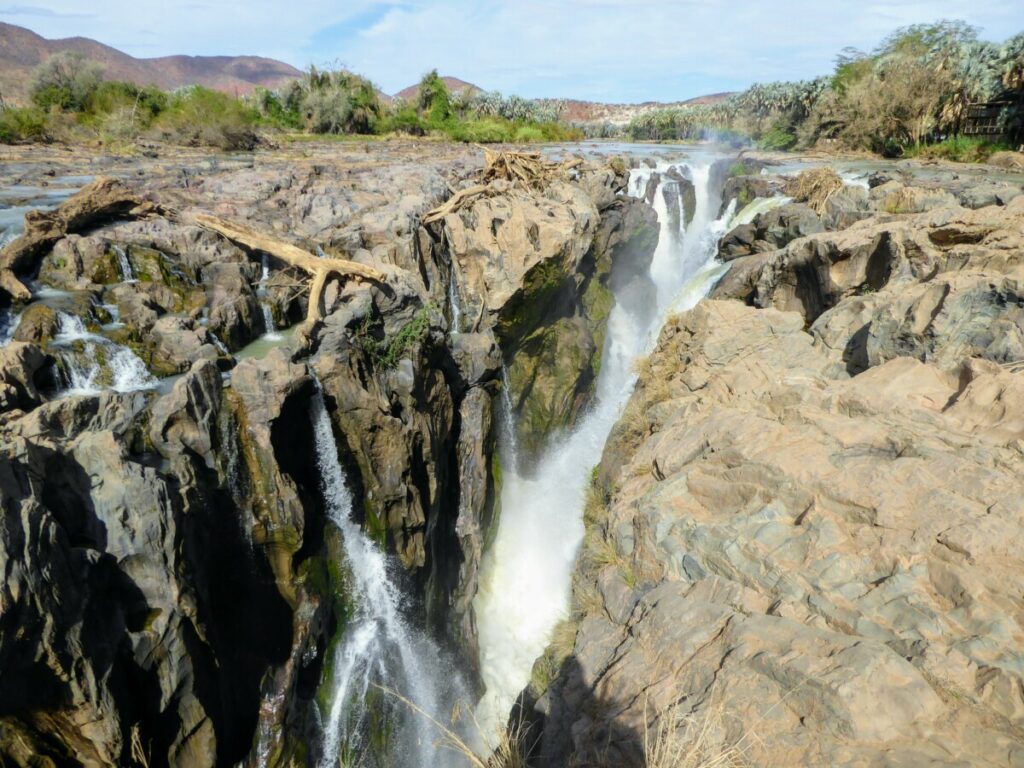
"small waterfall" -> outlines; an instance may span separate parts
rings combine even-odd
[[[514,473],[518,470],[519,456],[515,417],[511,395],[511,385],[508,370],[503,362],[501,369],[502,386],[501,397],[501,423],[503,443],[502,452],[508,470]]]
[[[64,363],[68,381],[67,394],[96,394],[106,388],[119,392],[128,392],[149,389],[157,385],[157,380],[150,374],[143,361],[128,348],[116,344],[100,335],[89,332],[80,318],[60,311],[58,332],[52,342],[55,347],[64,348],[60,355]]]
[[[776,196],[772,197],[758,197],[745,206],[728,221],[729,228],[745,224],[751,223],[758,214],[767,212],[792,202],[792,198],[783,196]],[[730,204],[734,209],[737,203],[735,197]]]
[[[0,346],[4,346],[12,341],[21,319],[21,314],[16,315],[9,310],[0,310]]]
[[[582,516],[591,469],[599,461],[608,436],[635,385],[634,360],[652,348],[668,311],[689,309],[704,296],[725,267],[716,261],[717,239],[725,223],[710,218],[721,202],[710,184],[711,157],[687,164],[697,195],[694,218],[681,239],[675,236],[661,193],[653,197],[662,230],[649,272],[657,288],[657,314],[651,320],[648,308],[631,306],[618,295],[608,321],[605,348],[593,406],[578,422],[572,433],[547,446],[534,476],[521,476],[509,466],[504,476],[499,527],[494,543],[484,557],[479,591],[474,603],[477,615],[482,676],[487,690],[476,711],[483,732],[489,734],[505,723],[517,696],[527,684],[534,662],[542,654],[557,623],[567,615],[571,594],[571,577],[584,532]],[[637,197],[643,197],[651,169],[633,170],[629,186]]]
[[[260,301],[261,309],[264,322],[264,338],[271,340],[280,340],[282,337],[277,333],[277,329],[273,318],[273,314],[267,289],[270,274],[269,255],[263,252],[261,262],[261,276],[257,294]]]
[[[230,357],[231,355],[230,351],[220,338],[212,331],[207,330],[208,334],[216,347],[224,356]]]
[[[390,572],[387,556],[350,517],[354,502],[340,465],[334,435],[319,381],[311,405],[317,465],[329,520],[341,531],[346,563],[352,575],[351,589],[355,610],[335,648],[329,710],[323,714],[322,768],[337,768],[340,754],[355,755],[355,762],[343,765],[364,765],[362,755],[367,750],[366,737],[371,724],[366,699],[380,693],[374,686],[384,686],[401,694],[442,723],[449,723],[455,704],[469,700],[467,691],[451,665],[444,663],[444,654],[422,629],[410,627],[403,613],[403,597]],[[399,702],[387,702],[395,717],[386,764],[406,768],[453,765],[449,755],[435,746],[441,734],[422,716],[409,711]]]
[[[315,253],[318,258],[323,259],[327,258],[326,254],[321,246],[318,243],[315,247]]]
[[[112,248],[118,260],[119,269],[123,282],[134,282],[136,281],[133,269],[129,260],[126,249],[121,245],[113,243]]]
[[[461,331],[461,317],[462,315],[461,302],[457,281],[457,272],[455,263],[453,260],[449,269],[450,274],[448,291],[448,295],[451,317],[451,333],[456,334]]]

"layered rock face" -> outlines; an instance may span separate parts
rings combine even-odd
[[[738,258],[709,301],[668,322],[627,409],[606,447],[587,508],[588,532],[574,590],[574,620],[560,632],[564,661],[537,707],[543,719],[539,764],[640,765],[661,724],[675,738],[756,765],[1024,765],[1024,579],[1023,542],[1024,412],[1024,197],[972,211],[952,202],[915,214],[876,213],[844,230],[799,237],[781,248]],[[916,190],[903,198],[942,197]]]
[[[478,159],[448,147],[428,158],[400,148],[385,157],[367,158],[362,149],[331,150],[315,158],[273,157],[251,167],[211,162],[176,173],[154,168],[145,190],[111,180],[97,181],[4,251],[2,307],[18,318],[13,341],[0,349],[0,761],[6,764],[303,765],[316,763],[331,653],[352,611],[339,532],[329,523],[313,443],[310,401],[319,383],[332,418],[339,456],[357,502],[352,514],[395,558],[410,598],[409,620],[450,644],[473,667],[476,639],[471,607],[482,550],[496,517],[494,404],[503,360],[508,364],[522,408],[538,414],[528,430],[538,442],[585,406],[600,350],[613,267],[628,271],[649,261],[658,230],[647,206],[623,196],[623,166],[590,163],[537,188],[494,182],[475,204],[424,227],[419,218],[478,173]],[[327,279],[321,320],[290,329],[307,315],[307,274],[210,230],[199,214],[215,214],[305,250],[375,268],[380,280]],[[137,360],[145,379],[122,387],[111,370],[114,351]],[[69,376],[88,362],[101,372],[87,381],[97,394],[67,394]],[[575,354],[571,368],[555,366],[568,348]],[[462,322],[454,328],[453,296],[462,303]]]
[[[581,171],[575,180],[548,184],[542,192],[495,183],[490,193],[446,218],[438,225],[440,242],[452,257],[456,296],[461,306],[461,331],[493,331],[507,364],[518,442],[525,458],[534,458],[552,432],[571,425],[590,400],[600,364],[605,324],[614,300],[610,288],[613,264],[622,272],[645,273],[657,241],[657,219],[651,208],[622,195],[626,182],[623,166]]]

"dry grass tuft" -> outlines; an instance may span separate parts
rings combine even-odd
[[[470,768],[528,768],[527,757],[527,740],[529,725],[521,721],[513,726],[500,728],[497,734],[497,745],[489,755],[481,757],[467,741],[452,729],[432,716],[406,697],[391,689],[378,686],[382,692],[395,698],[415,713],[425,718],[437,729],[439,736],[437,746],[462,756]],[[480,743],[492,743],[485,736],[480,725],[474,718],[473,723]]]
[[[720,705],[709,706],[703,716],[699,718],[685,711],[680,701],[656,716],[655,725],[644,734],[645,768],[745,768],[748,764],[746,757],[748,736],[744,735],[739,741],[727,743],[723,709]]]
[[[795,178],[787,182],[784,188],[784,193],[798,202],[805,202],[814,210],[821,215],[824,211],[826,202],[832,194],[843,187],[843,181],[833,169],[827,166],[803,171]]]

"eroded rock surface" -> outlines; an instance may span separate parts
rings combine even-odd
[[[754,765],[1024,765],[1024,575],[1021,479],[1024,475],[1024,302],[1021,298],[1024,210],[1019,198],[971,211],[936,193],[902,197],[916,213],[881,212],[844,230],[799,237],[783,247],[736,259],[713,296],[666,325],[629,405],[606,447],[587,508],[588,531],[574,589],[571,651],[537,705],[543,724],[540,764],[643,765],[644,740],[661,715],[709,725],[714,750],[735,747]],[[877,198],[900,192],[881,183]]]

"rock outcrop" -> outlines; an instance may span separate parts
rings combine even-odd
[[[494,400],[507,363],[536,440],[565,424],[585,405],[599,361],[612,281],[645,271],[656,241],[657,225],[648,206],[623,196],[623,165],[573,163],[562,176],[538,187],[493,181],[486,196],[435,225],[419,226],[420,217],[461,186],[479,164],[468,152],[445,150],[429,161],[397,152],[393,162],[368,162],[361,151],[317,163],[293,157],[256,167],[211,164],[202,172],[154,173],[143,199],[133,184],[101,179],[52,211],[30,218],[27,234],[4,250],[1,306],[20,310],[13,341],[0,350],[0,667],[0,762],[6,764],[159,765],[313,765],[333,651],[353,613],[341,537],[329,520],[314,445],[310,398],[321,391],[356,505],[352,516],[394,557],[409,595],[408,618],[475,666],[476,632],[472,608],[483,549],[497,519],[500,471],[495,454]],[[111,388],[115,353],[123,352],[155,379],[123,383],[124,393],[66,394],[68,369],[75,365],[95,390]],[[373,280],[319,279],[312,314],[308,272],[341,264]],[[22,281],[36,270],[47,291],[30,295]],[[463,302],[462,324],[453,328],[452,294]]]
[[[1019,199],[971,211],[938,193],[914,199],[909,210],[935,208],[911,215],[881,212],[844,230],[802,236],[781,248],[736,259],[710,299],[668,323],[641,374],[637,390],[607,445],[588,500],[586,541],[578,564],[572,621],[560,629],[559,671],[536,705],[543,733],[537,764],[642,765],[645,741],[661,725],[684,741],[702,733],[708,749],[759,765],[1017,765],[1024,762],[1024,649],[1021,484],[1024,467],[1024,299],[1024,207]],[[876,197],[898,194],[882,184]]]

